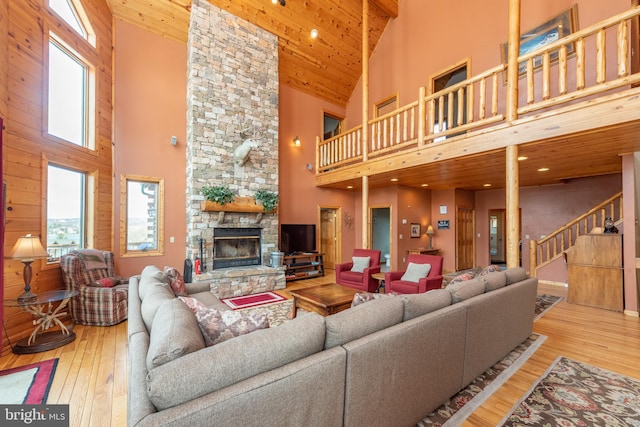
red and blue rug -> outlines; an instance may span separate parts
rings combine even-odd
[[[27,404],[34,405],[45,404],[47,399],[57,365],[58,358],[0,371],[0,404]]]

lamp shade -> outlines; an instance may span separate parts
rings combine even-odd
[[[38,237],[28,234],[25,236],[19,237],[13,248],[8,253],[4,258],[13,259],[18,259],[24,261],[34,260],[35,259],[48,257],[48,253],[43,247]]]
[[[428,225],[428,227],[425,233],[425,234],[430,235],[436,234],[435,233],[435,232],[432,226],[433,225]]]

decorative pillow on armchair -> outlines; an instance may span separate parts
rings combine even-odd
[[[413,282],[418,283],[420,279],[427,277],[427,276],[431,269],[431,264],[419,264],[410,262],[407,269],[404,274],[400,280]]]
[[[208,309],[199,310],[195,313],[197,321],[207,346],[213,346],[229,339],[261,329],[269,328],[269,321],[266,313],[256,314],[251,315],[229,310],[220,310],[213,308],[206,308]]]
[[[356,256],[352,257],[353,265],[352,269],[350,270],[353,272],[363,273],[365,269],[369,267],[370,265],[370,257],[354,257]]]

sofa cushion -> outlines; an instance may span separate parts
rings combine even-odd
[[[176,296],[187,296],[188,294],[187,289],[186,291],[185,283],[180,273],[175,267],[165,266],[163,271],[168,281],[171,288]]]
[[[506,284],[509,285],[518,282],[522,281],[528,278],[528,276],[526,272],[523,268],[519,267],[512,267],[514,268],[509,268],[504,271],[506,278]]]
[[[351,269],[352,272],[361,273],[363,273],[365,269],[369,267],[370,265],[370,257],[354,257],[356,256],[352,257],[353,265]]]
[[[326,349],[341,345],[377,331],[402,322],[403,314],[403,303],[401,298],[383,298],[331,315],[325,318],[326,327],[325,348]]]
[[[474,279],[468,281],[456,283],[450,285],[445,289],[451,293],[452,299],[452,303],[456,303],[473,297],[484,293],[485,289],[485,283],[478,280],[478,279]]]
[[[156,266],[146,266],[143,270],[140,276],[139,282],[138,286],[140,299],[143,300],[147,295],[151,287],[158,285],[163,285],[168,286],[166,277],[163,272],[159,270]]]
[[[479,280],[485,284],[485,292],[489,292],[500,288],[506,286],[506,276],[504,272],[500,271],[494,271],[496,272],[489,273],[484,275],[478,276],[478,281]]]
[[[162,303],[156,313],[150,335],[150,343],[147,355],[147,369],[149,370],[187,354],[201,349],[205,347],[205,343],[194,314],[187,306],[177,299],[171,299]]]
[[[215,308],[207,308],[198,311],[194,314],[207,346],[212,346],[238,336],[269,327],[268,317],[266,313],[245,313],[229,310],[219,310]]]
[[[407,269],[403,275],[400,280],[404,281],[408,281],[418,283],[421,278],[426,278],[431,269],[431,264],[421,264],[410,262]]]
[[[175,299],[173,292],[166,286],[158,285],[153,287],[153,292],[151,292],[142,300],[141,307],[141,312],[143,320],[148,331],[151,331],[153,321],[157,311],[161,304],[170,299]]]
[[[452,293],[447,289],[435,289],[425,293],[415,294],[409,294],[404,296],[404,307],[403,322],[437,310],[452,304]]]
[[[220,344],[184,356],[178,360],[159,366],[147,374],[147,389],[149,398],[158,410],[162,410],[189,401],[252,377],[322,351],[325,337],[325,318],[315,313],[309,313],[274,328],[264,329],[226,341]]]

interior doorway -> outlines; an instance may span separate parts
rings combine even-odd
[[[328,269],[335,269],[335,265],[341,258],[341,253],[340,248],[342,247],[341,236],[341,209],[338,207],[323,207],[319,207],[320,245],[319,251],[323,254],[323,259],[324,267]]]
[[[381,250],[381,257],[382,271],[389,271],[389,266],[386,265],[386,255],[391,259],[391,206],[381,206],[379,207],[370,207],[371,229],[370,228],[371,243],[371,249]]]
[[[490,264],[502,264],[506,262],[506,242],[504,237],[505,233],[505,209],[497,209],[493,210],[489,210],[489,244]]]
[[[475,231],[475,209],[458,207],[456,217],[456,271],[472,268],[475,266],[475,241],[474,237]]]

